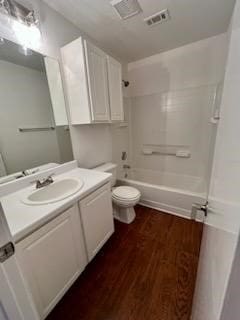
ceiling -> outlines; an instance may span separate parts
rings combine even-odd
[[[128,62],[136,60],[161,52],[225,32],[228,27],[236,0],[138,0],[144,12],[126,20],[121,20],[118,16],[108,0],[43,0],[50,6],[60,13],[77,26],[89,36],[95,40],[108,52],[124,61]],[[149,28],[143,21],[144,18],[166,8],[169,9],[171,17],[170,21]]]

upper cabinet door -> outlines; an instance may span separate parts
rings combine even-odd
[[[55,121],[56,126],[64,126],[68,125],[68,121],[66,109],[65,100],[62,81],[61,73],[59,63],[57,60],[49,57],[45,57],[44,60],[45,64],[46,72],[49,88],[51,99]]]
[[[107,55],[103,51],[86,41],[85,42],[86,58],[89,83],[89,92],[91,104],[92,120],[95,122],[103,122],[110,121],[109,102],[108,86],[107,63]]]
[[[120,63],[114,59],[109,56],[108,57],[108,72],[109,90],[110,106],[111,116],[111,120],[114,121],[123,121],[124,119],[123,102],[122,81],[122,67]]]

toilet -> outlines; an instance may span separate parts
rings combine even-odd
[[[136,215],[134,207],[140,200],[141,195],[140,191],[133,187],[127,186],[121,186],[115,187],[116,182],[117,178],[116,179],[117,171],[117,165],[112,163],[106,163],[93,169],[99,171],[112,173],[112,182],[111,180],[112,188],[112,192],[113,210],[114,218],[124,223],[129,224],[135,220]]]

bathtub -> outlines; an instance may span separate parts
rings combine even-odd
[[[206,202],[206,186],[203,179],[198,177],[162,172],[150,170],[133,168],[134,169],[122,171],[119,175],[118,182],[119,185],[127,185],[135,187],[141,192],[141,200],[140,204],[152,208],[186,218],[191,218],[191,210],[193,202],[203,204]]]

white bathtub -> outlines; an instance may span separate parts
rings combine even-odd
[[[206,189],[204,181],[198,177],[175,174],[142,169],[133,169],[119,173],[121,178],[117,180],[120,185],[128,185],[136,187],[141,193],[141,204],[152,208],[187,218],[191,218],[191,209],[193,203],[199,203],[204,204],[206,200]]]

